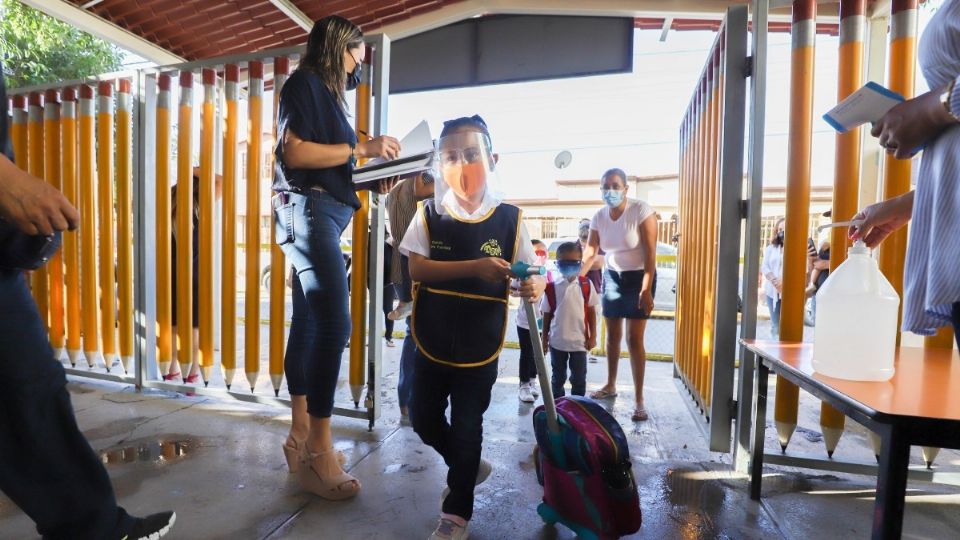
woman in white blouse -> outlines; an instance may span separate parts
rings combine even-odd
[[[653,311],[656,286],[656,262],[657,218],[654,209],[643,201],[627,199],[628,187],[624,170],[612,169],[603,174],[601,181],[601,193],[606,206],[598,211],[591,220],[589,239],[584,250],[581,275],[586,275],[601,250],[606,253],[602,297],[602,309],[607,328],[608,379],[605,385],[590,395],[594,399],[614,398],[617,394],[616,381],[621,342],[623,335],[623,319],[627,321],[626,333],[635,390],[635,407],[632,417],[633,421],[645,421],[648,417],[643,398],[643,384],[645,364],[644,333],[647,320]]]
[[[771,323],[771,339],[779,339],[781,297],[782,289],[783,257],[784,219],[780,219],[776,223],[773,236],[769,245],[765,248],[761,268],[761,273],[764,279],[763,284],[763,290],[766,297]]]

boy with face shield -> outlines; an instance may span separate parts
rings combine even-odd
[[[482,417],[490,402],[492,387],[497,377],[497,363],[508,323],[508,300],[510,293],[511,263],[518,261],[534,264],[535,257],[519,208],[503,203],[496,187],[496,160],[486,123],[478,116],[445,122],[438,144],[438,159],[441,179],[436,182],[434,198],[423,203],[399,247],[408,258],[415,291],[411,329],[417,345],[410,419],[417,434],[442,456],[449,469],[442,502],[440,522],[430,539],[466,539],[468,523],[473,514],[474,488],[491,473],[491,464],[481,459]],[[535,301],[542,293],[545,281],[538,276],[525,280],[518,293],[526,301]],[[451,405],[451,422],[447,421],[445,411]]]

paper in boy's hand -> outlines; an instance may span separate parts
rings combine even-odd
[[[863,124],[876,122],[894,106],[904,101],[902,96],[872,81],[855,92],[851,94],[823,116],[824,120],[840,133],[844,133]]]

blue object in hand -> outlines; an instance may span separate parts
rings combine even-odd
[[[538,275],[546,275],[546,268],[543,266],[538,266],[530,265],[522,261],[516,261],[511,267],[511,271],[519,280],[524,280],[531,276]]]

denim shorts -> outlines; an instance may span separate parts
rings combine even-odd
[[[641,270],[620,272],[609,269],[604,269],[602,303],[603,316],[607,318],[622,319],[649,319],[651,314],[645,312],[639,308],[639,299],[645,272]],[[657,279],[655,274],[654,276],[651,293],[655,296]]]

